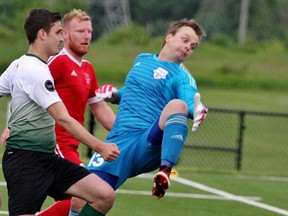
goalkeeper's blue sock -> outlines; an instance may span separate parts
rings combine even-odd
[[[188,117],[187,115],[182,113],[177,113],[179,114],[173,114],[168,117],[164,128],[164,131],[162,143],[161,161],[161,165],[166,165],[170,167],[172,167],[177,161],[179,157],[188,133],[188,127],[187,125],[188,121]]]
[[[88,204],[86,204],[82,209],[79,215],[80,216],[105,216],[105,214],[98,211],[93,208]]]

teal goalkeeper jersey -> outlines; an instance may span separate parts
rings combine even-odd
[[[187,70],[182,66],[172,62],[168,62],[159,60],[156,54],[151,54],[143,53],[138,55],[133,65],[126,78],[124,87],[119,90],[120,102],[117,117],[114,125],[108,136],[108,138],[134,131],[137,131],[149,128],[153,122],[159,118],[164,107],[173,99],[180,99],[187,103],[189,111],[189,117],[193,119],[194,103],[194,95],[197,91],[197,86],[195,80]]]

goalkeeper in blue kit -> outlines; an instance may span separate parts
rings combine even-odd
[[[143,53],[138,55],[133,65],[126,78],[124,86],[117,91],[112,85],[105,85],[97,90],[97,96],[104,100],[119,104],[118,113],[114,124],[105,141],[111,143],[116,143],[121,153],[115,161],[109,163],[103,160],[100,154],[95,153],[88,164],[87,169],[95,173],[112,186],[115,190],[128,179],[137,175],[155,170],[159,168],[159,172],[154,176],[154,186],[152,190],[152,195],[161,199],[170,185],[170,175],[172,167],[175,165],[179,157],[188,133],[188,118],[195,120],[191,131],[195,131],[205,118],[208,110],[200,101],[200,96],[197,92],[197,86],[194,79],[184,66],[182,62],[190,56],[197,47],[205,33],[201,26],[193,20],[182,19],[181,21],[172,22],[166,34],[162,48],[159,54],[153,54]]]

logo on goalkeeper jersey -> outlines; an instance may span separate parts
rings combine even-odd
[[[168,73],[168,71],[160,67],[159,67],[153,71],[154,73],[153,75],[154,79],[165,79]]]

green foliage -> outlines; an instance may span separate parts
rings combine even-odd
[[[235,43],[232,39],[232,38],[227,36],[227,35],[219,33],[214,35],[211,38],[210,42],[216,45],[223,47],[228,47]]]
[[[150,36],[146,29],[136,24],[132,24],[127,27],[128,28],[117,29],[110,33],[103,36],[99,39],[99,43],[110,44],[117,45],[122,44],[142,45],[147,45],[149,41]]]
[[[257,53],[259,50],[261,53],[261,46],[259,42],[258,42],[254,39],[248,38],[244,44],[242,44],[235,46],[235,49],[239,51],[240,52],[241,52],[249,54]]]
[[[219,0],[215,1],[207,0],[202,0],[201,5],[199,9],[195,15],[195,19],[202,25],[206,32],[209,39],[215,35],[219,34],[224,34],[231,38],[235,39],[235,32],[237,32],[239,19],[239,15],[240,1],[236,0]]]
[[[63,16],[72,9],[80,9],[88,12],[89,6],[87,1],[79,0],[64,0],[58,1],[60,0],[53,0],[55,1],[51,1],[50,6],[51,10],[59,11],[61,14]]]
[[[153,36],[165,34],[169,24],[169,22],[180,19],[185,18],[192,19],[197,12],[201,3],[199,0],[181,0],[181,2],[173,0],[167,0],[163,1],[157,0],[132,0],[134,1],[129,1],[132,20],[144,26],[149,29],[149,30]]]
[[[227,36],[227,35],[218,33],[212,36],[209,42],[213,44],[226,49],[227,48],[233,50],[234,50],[245,53],[254,53],[259,52],[263,53],[265,52],[269,53],[273,52],[278,53],[284,52],[286,51],[286,47],[285,43],[278,39],[275,39],[258,41],[253,37],[249,37],[244,44],[237,44],[232,38]]]
[[[270,40],[265,40],[261,42],[261,46],[263,50],[263,52],[272,53],[282,53],[288,51],[287,47],[285,45],[285,43],[284,43],[278,39],[274,39]]]
[[[262,53],[262,54],[265,53],[269,54],[270,53],[284,53],[288,50],[284,42],[283,42],[278,39],[265,40],[258,42],[254,39],[249,38],[244,44],[228,43],[222,45],[222,47],[229,47],[229,48],[239,52],[241,52],[249,54]]]
[[[31,0],[27,1],[17,0],[11,0],[7,1],[1,0],[0,3],[0,34],[1,38],[15,40],[19,40],[19,38],[25,37],[24,32],[23,26],[24,20],[27,15],[31,9],[36,8],[46,8],[53,11],[59,11],[62,16],[67,12],[73,8],[79,8],[84,10],[88,10],[88,5],[86,1],[76,0],[63,0],[59,1],[53,0],[47,1]]]
[[[21,39],[17,40],[6,39],[2,39],[0,42],[1,49],[0,54],[1,58],[0,65],[0,75],[3,73],[8,66],[14,59],[18,58],[26,52],[28,48],[28,43],[24,36]]]
[[[0,28],[0,37],[3,41],[4,38],[4,40],[9,39],[12,34],[13,36],[13,31],[9,28],[7,26],[1,25]]]

